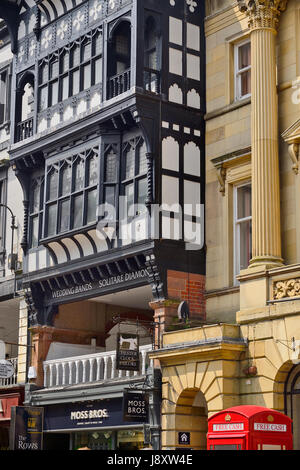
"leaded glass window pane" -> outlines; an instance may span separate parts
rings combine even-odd
[[[69,79],[68,75],[62,78],[62,96],[62,100],[64,100],[68,98],[69,96]]]
[[[61,72],[63,73],[68,71],[69,67],[69,54],[66,52],[62,55],[61,60]]]
[[[116,156],[115,152],[111,149],[111,151],[106,155],[105,166],[105,182],[115,182],[117,178],[117,163]]]
[[[39,211],[40,207],[40,187],[39,185],[35,185],[33,189],[32,198],[31,209],[31,213],[35,213]]]
[[[95,38],[94,47],[94,55],[98,55],[102,54],[102,34],[100,33],[98,33]]]
[[[115,188],[112,186],[106,186],[104,192],[104,199],[105,203],[106,203],[114,207],[115,207]]]
[[[125,194],[127,206],[127,216],[133,216],[133,209],[130,207],[134,204],[134,186],[132,183],[125,186]],[[130,209],[131,208],[131,211]]]
[[[49,64],[45,63],[41,65],[40,72],[40,77],[41,83],[46,83],[48,80],[48,65]]]
[[[97,190],[91,190],[93,191],[89,191],[87,195],[87,223],[95,222],[96,218],[97,196]]]
[[[58,89],[59,91],[58,85],[58,81],[56,80],[50,84],[50,88],[51,98],[50,106],[52,106],[58,103]]]
[[[84,186],[84,160],[80,159],[75,163],[75,170],[74,187],[75,191],[81,190]]]
[[[74,67],[78,65],[79,65],[80,61],[80,48],[78,44],[77,46],[72,49],[72,66]]]
[[[48,86],[46,85],[40,89],[39,102],[39,110],[41,111],[47,109],[48,105]]]
[[[146,146],[144,143],[143,145],[139,147],[139,174],[143,174],[147,172],[147,165],[146,150]]]
[[[98,163],[96,158],[95,156],[91,158],[90,158],[88,162],[88,180],[89,184],[87,185],[91,186],[96,185],[98,182]]]
[[[84,44],[82,48],[82,57],[83,63],[91,58],[91,42]]]
[[[125,56],[129,55],[129,44],[128,37],[124,35],[117,35],[115,39],[116,43],[116,53],[118,54],[125,55]]]
[[[31,247],[33,248],[38,246],[39,236],[39,218],[40,217],[36,216],[31,219]]]
[[[57,205],[55,204],[53,204],[48,206],[48,210],[47,219],[48,222],[47,227],[47,236],[51,236],[56,234],[56,223]]]
[[[138,181],[138,204],[144,206],[144,210],[145,208],[145,203],[147,195],[147,180],[148,179],[144,178]],[[140,207],[139,209],[140,213],[142,209]]]
[[[50,200],[57,199],[58,193],[58,171],[53,169],[48,178],[48,200]]]
[[[135,173],[135,149],[132,147],[130,147],[130,149],[126,154],[126,160],[125,175],[125,179],[128,179],[134,177]]]
[[[75,70],[72,74],[72,85],[73,95],[75,95],[79,93],[80,91],[80,74],[79,70]]]
[[[83,89],[86,89],[91,87],[91,68],[90,64],[88,64],[84,66],[83,71]]]
[[[52,79],[58,77],[59,71],[59,63],[57,59],[56,61],[52,61],[50,64],[50,70],[49,68],[50,74],[50,79]]]
[[[82,222],[83,202],[83,195],[81,194],[75,197],[74,198],[74,217],[73,226],[74,228],[78,228],[82,226]]]
[[[59,232],[63,232],[68,230],[69,229],[70,209],[70,200],[68,199],[66,200],[65,200],[60,203]]]
[[[102,81],[102,58],[95,60],[94,64],[95,70],[95,84],[101,83]]]
[[[71,191],[71,167],[69,166],[64,166],[63,170],[62,168],[61,183],[61,195],[66,195],[70,193]]]

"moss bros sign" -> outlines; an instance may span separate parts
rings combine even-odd
[[[124,392],[123,399],[123,421],[147,422],[148,420],[149,398],[147,393],[139,392],[132,392]]]
[[[52,290],[46,294],[46,299],[50,302],[60,300],[64,300],[67,298],[72,298],[84,294],[93,295],[97,295],[101,294],[101,291],[108,291],[115,287],[124,286],[124,289],[127,285],[136,284],[140,284],[141,282],[145,282],[148,276],[148,272],[146,268],[144,268],[139,270],[131,272],[124,273],[99,280],[80,284],[67,287],[63,289]]]
[[[106,399],[92,402],[82,403],[66,403],[58,405],[54,405],[45,407],[45,412],[44,429],[45,431],[76,430],[92,428],[97,428],[119,426],[126,424],[123,418],[122,399],[118,398],[119,399]],[[131,420],[138,424],[139,420]]]

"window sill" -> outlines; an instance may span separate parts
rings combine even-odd
[[[208,121],[215,118],[225,114],[233,111],[249,104],[251,104],[251,96],[246,98],[245,98],[235,101],[224,107],[206,114],[205,117],[205,121]]]

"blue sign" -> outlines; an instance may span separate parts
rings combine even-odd
[[[10,450],[42,450],[43,422],[44,409],[41,407],[29,407],[17,406],[11,408]]]
[[[89,428],[95,428],[119,426],[126,425],[123,419],[122,399],[109,399],[105,400],[82,403],[67,403],[45,407],[44,424],[44,431],[63,430],[77,430]]]

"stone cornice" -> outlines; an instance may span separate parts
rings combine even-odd
[[[278,27],[280,13],[285,10],[287,4],[287,0],[237,0],[240,11],[245,13],[248,18],[249,26],[250,30],[259,29],[272,29],[277,31]]]

